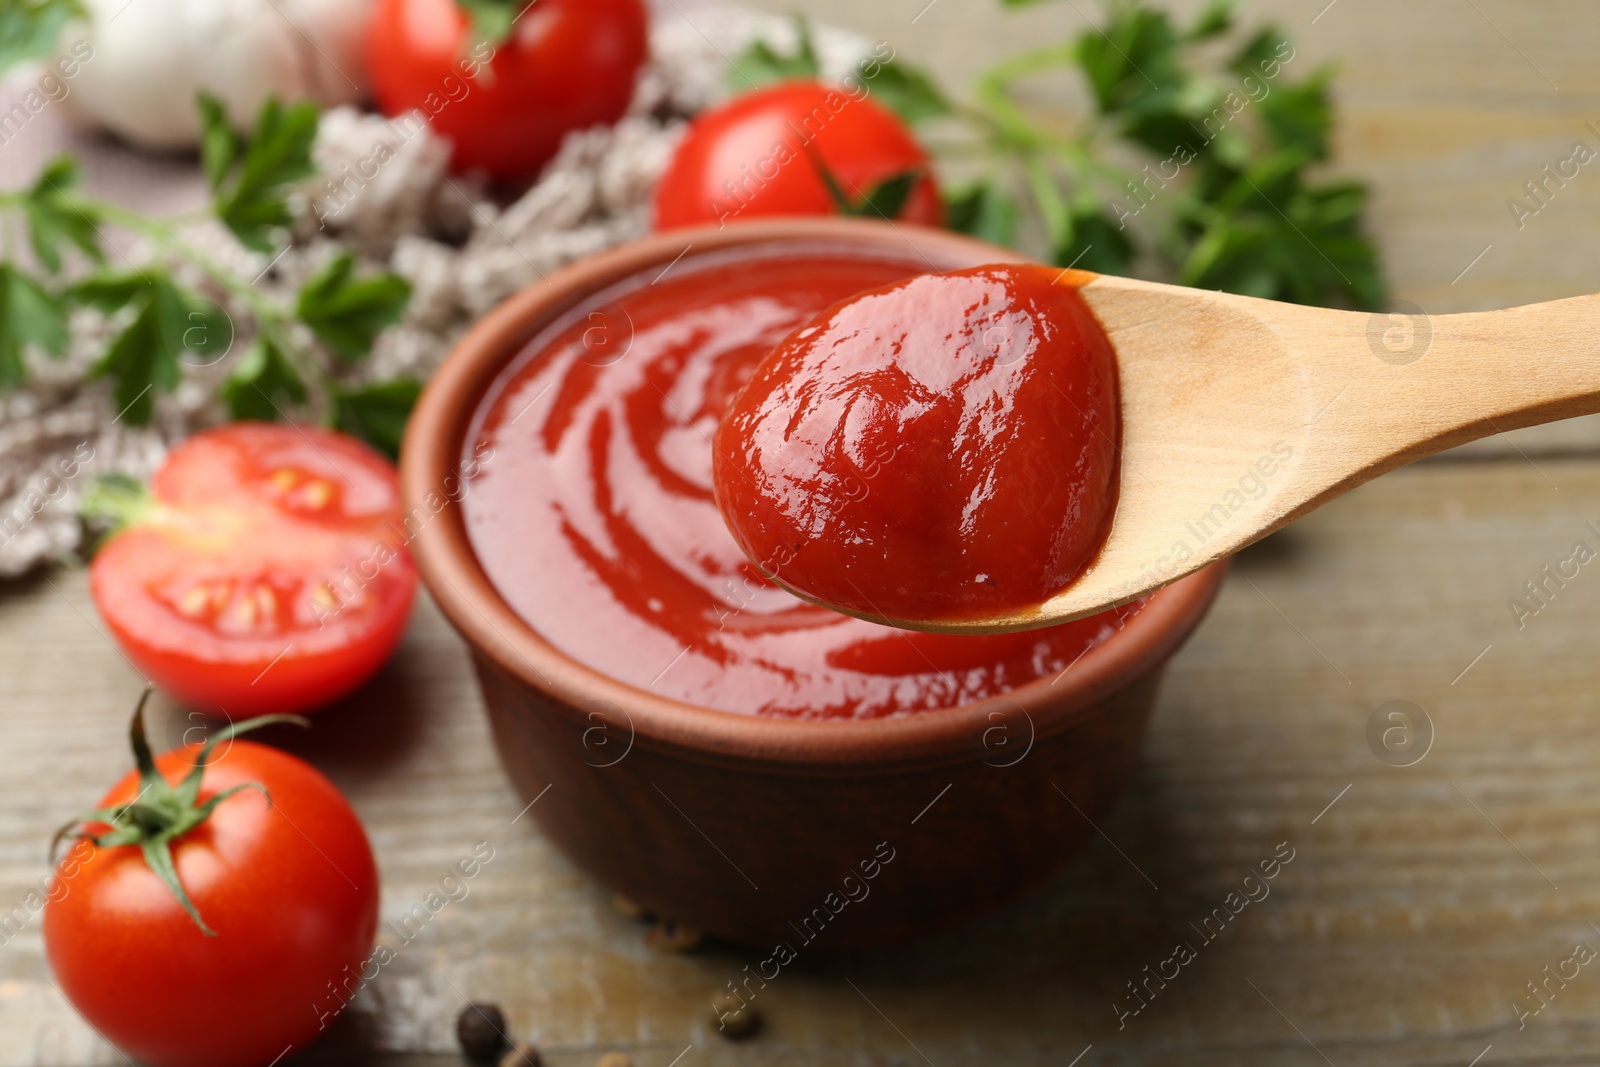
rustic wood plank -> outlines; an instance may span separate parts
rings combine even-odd
[[[1593,665],[1600,580],[1585,567],[1520,629],[1505,602],[1582,537],[1599,547],[1600,463],[1515,461],[1413,467],[1370,484],[1244,555],[1211,618],[1173,666],[1136,785],[1097,843],[1049,888],[974,926],[893,950],[802,961],[760,994],[765,1034],[739,1047],[720,1041],[702,1014],[703,999],[755,956],[716,945],[689,956],[661,955],[534,831],[496,766],[462,648],[429,604],[420,609],[402,652],[369,691],[324,714],[311,737],[281,739],[322,766],[353,798],[381,855],[384,918],[394,924],[476,840],[491,840],[497,855],[461,902],[446,907],[406,944],[307,1063],[449,1063],[454,1016],[465,996],[497,1000],[558,1067],[622,1048],[644,1067],[683,1062],[914,1064],[1065,1063],[1093,1043],[1092,1064],[1195,1063],[1464,1064],[1493,1043],[1492,1063],[1580,1062],[1600,1055],[1600,979],[1586,967],[1519,1031],[1513,1004],[1581,941],[1600,950],[1600,792],[1592,788],[1600,755],[1600,670]],[[0,902],[18,902],[38,876],[48,830],[126,766],[121,731],[138,679],[100,635],[81,572],[61,571],[0,591],[0,665],[10,773],[0,787]],[[0,950],[0,1065],[118,1063],[48,984],[35,922]],[[1384,765],[1367,746],[1368,716],[1392,698],[1423,706],[1437,731],[1431,752],[1412,768]],[[1296,852],[1269,889],[1210,943],[1192,929],[1283,841]],[[1119,1032],[1115,1004],[1184,939],[1198,955]],[[905,847],[939,847],[937,807],[921,825]],[[174,741],[188,723],[164,705],[162,727]]]

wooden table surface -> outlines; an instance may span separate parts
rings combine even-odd
[[[964,930],[886,951],[800,963],[762,994],[763,1033],[733,1046],[708,1025],[704,1001],[755,956],[727,946],[664,954],[540,836],[498,769],[462,645],[425,601],[399,654],[375,683],[291,743],[338,781],[367,823],[380,858],[386,921],[407,913],[480,840],[495,853],[467,897],[442,909],[360,995],[328,1040],[295,1063],[454,1064],[453,1019],[467,998],[496,1000],[557,1067],[623,1049],[642,1067],[711,1064],[1288,1064],[1567,1065],[1600,1061],[1600,968],[1568,962],[1600,951],[1600,569],[1586,567],[1521,627],[1507,603],[1600,523],[1600,433],[1586,421],[1494,441],[1404,470],[1354,492],[1243,555],[1208,621],[1172,665],[1140,770],[1127,798],[1079,860],[1043,890]],[[1519,231],[1505,202],[1580,139],[1600,147],[1599,31],[1589,4],[1500,0],[1288,0],[1244,7],[1291,27],[1308,63],[1340,57],[1341,166],[1375,181],[1375,221],[1399,296],[1437,313],[1600,290],[1600,174],[1582,173]],[[139,679],[103,635],[81,571],[59,570],[0,587],[0,699],[7,772],[0,781],[0,918],[40,879],[49,832],[128,766],[122,731]],[[1080,25],[1088,0],[999,15],[987,0],[820,0],[807,8],[965,77],[989,57]],[[54,990],[34,920],[0,945],[0,1067],[121,1063]],[[1409,767],[1383,761],[1368,736],[1374,712],[1391,700],[1410,701],[1427,753]],[[1213,942],[1195,931],[1260,860],[1294,851],[1265,899],[1248,904]],[[1178,940],[1197,945],[1196,957],[1134,1016],[1127,986],[1169,957]],[[174,743],[189,723],[165,703],[156,719]],[[1538,998],[1530,989],[1560,969],[1575,975]]]

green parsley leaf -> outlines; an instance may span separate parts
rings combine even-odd
[[[78,282],[68,290],[68,298],[75,303],[93,307],[108,315],[113,314],[144,294],[153,283],[152,277],[147,273],[137,272],[111,272],[107,271],[91,275]]]
[[[1100,273],[1125,275],[1129,273],[1136,249],[1126,230],[1108,216],[1093,202],[1078,204],[1069,212],[1063,240],[1057,240],[1053,257],[1056,265]]]
[[[121,415],[134,425],[147,425],[153,414],[153,398],[150,394],[156,389],[169,392],[177,385],[179,370],[175,357],[163,342],[161,323],[162,315],[154,299],[143,301],[136,317],[112,344],[93,370],[93,377],[110,376],[115,378],[114,399]]]
[[[1060,247],[1071,240],[1071,224],[1066,201],[1056,177],[1042,158],[1035,155],[1024,159],[1023,170],[1029,190],[1044,226],[1045,232],[1054,247]]]
[[[367,355],[380,331],[399,321],[409,300],[411,288],[407,281],[393,273],[379,273],[360,279],[354,277],[355,257],[346,252],[333,259],[304,285],[300,293],[297,308],[297,316],[308,325],[316,336],[347,361],[356,361]]]
[[[238,157],[240,146],[223,104],[211,94],[202,91],[196,100],[202,122],[199,148],[203,171],[214,194],[218,191]]]
[[[1228,68],[1241,77],[1252,76],[1274,78],[1284,60],[1294,55],[1294,51],[1284,33],[1277,26],[1267,25],[1253,34],[1228,63]]]
[[[313,102],[285,106],[275,99],[268,99],[263,105],[242,158],[222,167],[226,146],[219,131],[220,111],[200,103],[202,121],[207,124],[203,137],[204,163],[214,190],[214,212],[245,246],[264,252],[272,251],[275,233],[293,221],[287,199],[295,184],[316,172],[310,155],[319,120],[319,110]]]
[[[797,79],[815,79],[821,75],[821,67],[816,53],[808,20],[802,15],[797,14],[793,17],[797,40],[797,50],[792,54],[780,54],[764,40],[755,39],[732,65],[727,76],[730,90],[737,93],[781,81]]]
[[[133,318],[91,370],[91,376],[115,379],[114,398],[121,415],[137,426],[148,423],[153,413],[154,392],[172,392],[181,377],[180,359],[193,363],[209,363],[232,342],[232,322],[218,306],[180,287],[170,276],[154,269],[141,272],[104,273],[87,278],[69,290],[68,298],[111,315],[127,307],[134,310]]]
[[[334,393],[330,422],[340,430],[360,437],[393,458],[398,455],[408,417],[422,389],[421,382],[405,378],[399,378],[352,389],[339,389]]]
[[[1268,156],[1237,176],[1208,201],[1186,206],[1185,217],[1201,227],[1188,255],[1179,268],[1179,283],[1305,304],[1324,305],[1340,299],[1366,311],[1383,307],[1384,284],[1376,250],[1359,230],[1367,190],[1357,183],[1306,184],[1302,173],[1309,156],[1302,150],[1287,150]]]
[[[1262,125],[1274,145],[1280,149],[1297,149],[1303,151],[1309,160],[1322,160],[1328,157],[1333,116],[1329,90],[1332,74],[1331,68],[1323,67],[1302,82],[1277,86],[1260,103],[1260,116]]]
[[[88,17],[80,0],[7,0],[0,8],[0,73],[20,62],[49,54],[54,50],[64,26],[74,18]]]
[[[1080,197],[1076,203],[1070,203],[1060,179],[1040,156],[1030,156],[1024,162],[1023,171],[1050,244],[1053,260],[1058,266],[1114,274],[1127,274],[1136,249],[1124,227],[1108,218],[1105,212],[1092,197]]]
[[[81,169],[71,156],[60,156],[47,165],[33,185],[20,200],[21,209],[28,225],[31,246],[40,263],[52,274],[59,272],[62,266],[61,248],[65,244],[76,247],[92,260],[100,261],[104,258],[100,246],[97,214],[89,207],[78,202],[71,194],[81,180]]]
[[[32,279],[11,265],[0,265],[0,387],[8,388],[20,385],[26,377],[21,355],[28,346],[35,346],[55,358],[65,353],[67,339],[65,309],[60,299],[46,291]]]
[[[1186,79],[1179,56],[1180,38],[1167,13],[1132,4],[1117,7],[1105,26],[1084,31],[1076,41],[1075,58],[1088,79],[1101,113],[1111,114],[1131,107],[1152,93],[1174,94]]]
[[[914,124],[950,114],[953,109],[950,102],[930,76],[919,68],[897,61],[887,61],[879,64],[873,76],[865,81],[873,97],[896,113],[907,122]]]
[[[285,408],[303,405],[309,397],[303,379],[277,346],[267,338],[261,336],[251,346],[223,384],[220,391],[232,418],[238,420],[277,421]]]
[[[971,185],[949,197],[945,206],[945,223],[948,228],[1000,245],[1011,245],[1016,237],[1020,213],[1019,205],[999,182],[991,179]]]
[[[1122,136],[1162,156],[1173,152],[1177,145],[1204,139],[1201,124],[1221,95],[1190,76],[1185,68],[1183,49],[1191,43],[1177,30],[1166,13],[1131,4],[1117,7],[1104,30],[1091,28],[1079,35],[1074,48],[1075,61],[1088,79],[1101,114],[1117,119]]]
[[[1211,0],[1186,35],[1190,41],[1201,41],[1225,34],[1233,25],[1233,0]]]

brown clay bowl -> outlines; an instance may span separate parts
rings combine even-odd
[[[855,219],[754,222],[653,236],[578,263],[506,301],[468,332],[433,378],[412,417],[403,448],[402,481],[409,509],[444,500],[444,510],[422,525],[413,546],[422,576],[443,611],[471,648],[501,760],[535,821],[583,870],[649,911],[730,940],[803,952],[840,950],[888,942],[947,926],[994,908],[1040,882],[1087,842],[1130,777],[1165,663],[1199,623],[1218,590],[1224,568],[1214,565],[1159,592],[1110,639],[1087,653],[1056,683],[1044,679],[983,702],[877,721],[806,722],[728,713],[666,699],[602,675],[552,647],[502,600],[475,558],[453,497],[468,422],[494,378],[540,328],[594,294],[637,276],[653,277],[677,258],[747,248],[754,261],[786,246],[821,243],[878,256],[903,256],[913,269],[951,269],[1020,258],[1016,253],[945,232]]]

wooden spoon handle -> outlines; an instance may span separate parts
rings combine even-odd
[[[1297,310],[1284,315],[1276,325],[1305,358],[1305,378],[1324,403],[1304,431],[1306,499],[1284,519],[1300,515],[1359,483],[1430,454],[1500,432],[1600,411],[1600,294],[1503,310],[1438,316],[1416,315],[1370,316],[1346,312]]]
[[[1431,329],[1431,344],[1415,358],[1391,365],[1394,373],[1375,375],[1367,381],[1366,399],[1371,403],[1374,391],[1392,390],[1394,397],[1379,409],[1388,419],[1396,441],[1410,440],[1401,462],[1494,433],[1600,411],[1600,294],[1503,310],[1420,318],[1419,328]]]

